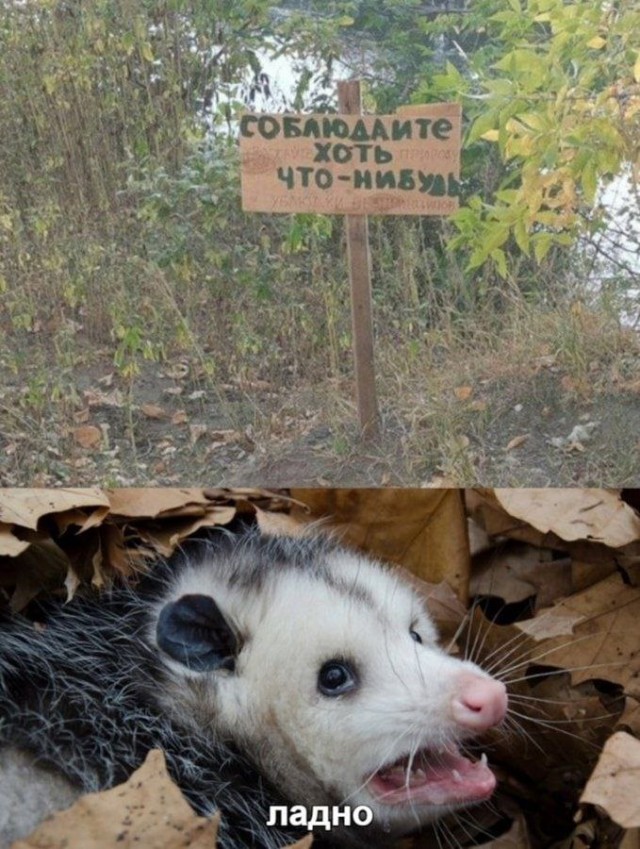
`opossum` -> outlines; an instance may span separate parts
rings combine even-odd
[[[127,779],[153,747],[164,750],[169,772],[198,814],[222,813],[220,847],[276,849],[296,840],[307,830],[286,824],[268,825],[272,806],[369,807],[374,820],[366,826],[341,822],[329,832],[319,827],[322,845],[380,845],[439,818],[452,810],[489,799],[497,782],[484,755],[475,760],[460,751],[465,742],[502,723],[507,707],[506,687],[471,662],[457,659],[438,647],[436,630],[422,596],[397,571],[348,549],[324,533],[300,537],[266,536],[252,528],[235,534],[221,532],[191,544],[159,566],[135,588],[120,587],[96,597],[44,605],[35,617],[45,624],[36,627],[25,617],[0,611],[0,790],[2,767],[28,757],[34,765],[32,783],[25,782],[25,799],[51,781],[49,770],[62,782],[63,799],[112,786]],[[0,842],[20,836],[19,812],[1,811],[7,796],[0,798]],[[52,812],[39,803],[36,820]]]

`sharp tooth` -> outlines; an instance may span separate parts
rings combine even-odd
[[[462,780],[460,773],[456,770],[454,769],[452,772],[454,780],[457,782],[461,782]]]
[[[425,781],[426,779],[426,774],[424,770],[420,768],[419,768],[415,770],[412,770],[412,777],[414,777],[420,780],[421,781]]]
[[[487,754],[483,752],[481,755],[480,762],[483,766],[487,766],[488,762]]]

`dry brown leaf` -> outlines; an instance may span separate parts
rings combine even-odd
[[[12,610],[22,610],[36,595],[45,590],[52,590],[61,586],[65,575],[70,567],[70,561],[66,554],[52,540],[35,538],[30,543],[27,549],[15,557],[0,562],[0,585],[14,588],[10,603]]]
[[[8,524],[0,523],[0,556],[16,557],[27,549],[30,543],[26,541],[18,539],[13,533],[13,526]]]
[[[140,409],[146,417],[153,419],[163,419],[168,417],[168,413],[161,407],[157,405],[153,404],[143,404]]]
[[[462,386],[454,388],[454,394],[458,400],[464,401],[469,399],[473,392],[473,387],[469,386]]]
[[[127,782],[104,792],[85,795],[70,808],[45,821],[27,839],[13,843],[13,849],[120,849],[124,847],[143,846],[147,849],[211,849],[215,847],[219,818],[206,819],[195,814],[167,773],[162,752],[153,749],[139,769],[135,771]]]
[[[520,447],[526,443],[529,438],[529,434],[524,434],[515,437],[509,441],[506,447],[505,451],[510,451]]]
[[[197,443],[200,438],[206,434],[208,429],[206,424],[190,424],[189,427],[190,445],[193,446]]]
[[[594,678],[604,679],[620,684],[629,695],[640,698],[640,588],[637,584],[640,569],[626,583],[619,574],[614,574],[583,591],[575,594],[556,605],[556,612],[582,617],[575,629],[575,640],[568,643],[566,638],[559,638],[546,644],[548,649],[553,648],[553,653],[548,655],[547,662],[555,666],[572,669],[570,678],[574,684]]]
[[[527,542],[535,546],[545,546],[545,535],[532,527],[525,522],[510,515],[500,505],[494,495],[492,490],[486,489],[481,490],[467,489],[464,493],[466,507],[469,515],[490,537],[505,536]]]
[[[102,441],[103,436],[101,428],[91,425],[84,425],[72,429],[71,433],[74,440],[80,447],[87,449],[95,448],[99,446]]]
[[[185,410],[179,410],[174,413],[171,418],[171,423],[174,425],[179,425],[184,424],[188,422],[188,416]]]
[[[184,362],[178,362],[173,365],[165,369],[164,374],[171,379],[180,380],[184,379],[189,373],[189,365]]]
[[[551,560],[551,552],[514,540],[506,540],[498,547],[485,551],[474,557],[471,584],[472,595],[490,595],[500,597],[508,603],[518,602],[535,594],[537,607],[545,607],[552,604],[560,597],[568,595],[572,589],[571,576],[571,563],[569,559]]]
[[[629,696],[626,700],[624,712],[620,718],[618,725],[623,730],[627,730],[636,736],[640,737],[640,698],[636,699]]]
[[[100,509],[109,506],[109,499],[103,491],[89,488],[83,489],[16,489],[6,488],[0,490],[0,522],[36,530],[40,519],[46,515],[65,512],[77,509]]]
[[[85,408],[77,411],[73,414],[73,419],[75,423],[79,425],[87,423],[91,415],[89,406]]]
[[[617,570],[617,562],[621,557],[618,553],[600,545],[581,541],[577,541],[570,546],[572,580],[573,592],[578,592],[604,579]]]
[[[583,619],[580,615],[567,613],[551,608],[543,610],[534,618],[514,623],[515,627],[537,641],[545,640],[564,635],[573,635],[575,626]],[[553,655],[549,655],[549,661],[552,662]]]
[[[640,517],[613,492],[600,489],[571,489],[494,489],[494,496],[508,514],[529,524],[543,533],[552,532],[562,539],[569,541],[584,539],[594,540],[616,549],[640,540]]]
[[[309,532],[309,519],[303,514],[299,512],[294,516],[285,513],[266,511],[256,506],[255,511],[258,526],[263,534],[277,536],[306,536]]]
[[[98,406],[106,406],[120,408],[124,405],[122,393],[116,389],[108,393],[103,392],[99,390],[84,390],[83,395],[89,407]]]
[[[183,514],[187,512],[202,514],[210,504],[210,500],[205,496],[203,489],[191,488],[133,488],[127,488],[107,490],[112,515],[130,518],[154,518],[169,512]]]
[[[371,555],[403,566],[414,574],[430,583],[446,581],[463,601],[467,600],[470,565],[466,521],[460,490],[410,489],[293,489],[292,496],[308,505],[313,518],[326,518],[332,527],[336,527],[346,542],[367,551]]]
[[[626,830],[623,836],[618,849],[640,849],[640,827]]]
[[[579,801],[601,806],[615,822],[626,828],[640,827],[640,741],[626,732],[617,732],[607,742]]]
[[[235,506],[212,505],[200,516],[194,520],[187,516],[180,518],[175,518],[171,516],[160,523],[154,523],[150,526],[136,525],[136,530],[139,535],[148,545],[152,551],[165,557],[169,556],[181,542],[202,528],[207,528],[229,524],[237,513]]]

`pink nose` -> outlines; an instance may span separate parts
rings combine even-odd
[[[503,683],[492,679],[488,679],[472,673],[464,673],[458,679],[458,689],[452,701],[452,711],[454,720],[464,728],[479,732],[486,730],[498,724],[504,719],[507,709],[507,696],[506,689]]]

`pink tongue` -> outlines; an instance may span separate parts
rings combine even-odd
[[[440,805],[458,803],[468,803],[487,798],[492,792],[496,784],[495,777],[487,765],[479,761],[473,762],[458,753],[443,752],[417,756],[412,764],[412,771],[407,775],[406,762],[382,771],[375,775],[370,784],[370,788],[379,801],[388,804],[395,804],[406,802]]]

